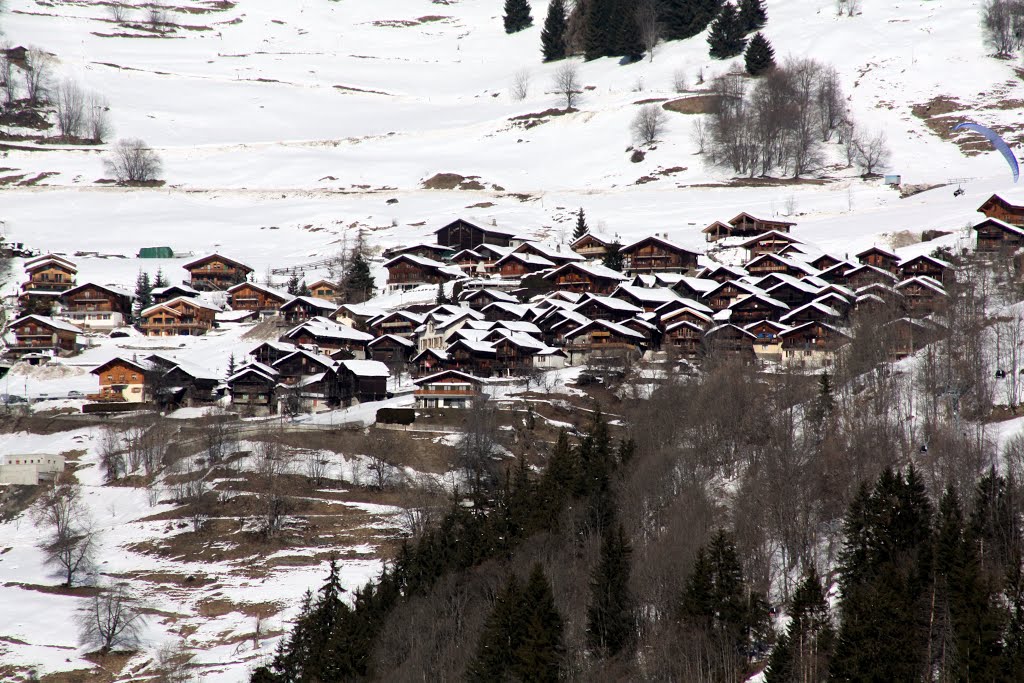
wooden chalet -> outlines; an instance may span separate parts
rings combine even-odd
[[[485,275],[493,272],[495,260],[488,257],[475,250],[467,249],[463,249],[454,254],[450,259],[450,263],[458,267],[466,274],[470,276],[477,275]]]
[[[698,253],[670,241],[665,236],[651,235],[619,249],[623,259],[623,268],[626,273],[631,274],[663,272],[683,273],[697,269]]]
[[[461,303],[474,310],[481,310],[493,303],[498,302],[518,304],[519,300],[515,296],[499,290],[488,288],[483,289],[478,289],[463,293],[461,297]]]
[[[305,376],[310,376],[334,371],[335,362],[327,356],[309,351],[300,349],[283,357],[274,363],[273,367],[279,374],[279,382],[288,385],[295,385]]]
[[[497,301],[484,308],[480,311],[485,321],[495,322],[501,320],[521,320],[525,317],[529,310],[528,306],[521,304],[508,303]]]
[[[392,334],[385,334],[374,339],[368,343],[366,353],[368,358],[374,360],[386,363],[403,364],[410,362],[416,350],[416,344],[407,338]]]
[[[1024,227],[1020,227],[995,218],[988,218],[972,226],[977,234],[976,251],[983,253],[1013,252],[1024,245]]]
[[[55,355],[68,355],[76,350],[77,336],[82,331],[72,324],[46,316],[32,314],[17,319],[10,323],[8,331],[14,334],[14,344],[7,349],[10,354],[20,356],[31,353],[45,353]]]
[[[702,231],[709,242],[715,241],[728,237],[751,237],[772,231],[783,233],[789,233],[791,228],[796,224],[792,222],[757,218],[743,211],[725,224],[717,221],[711,224]]]
[[[390,248],[381,253],[384,258],[389,260],[399,255],[406,254],[421,257],[438,261],[447,261],[452,258],[455,251],[452,247],[434,243],[422,242],[419,242],[407,245],[402,245]]]
[[[704,279],[693,277],[683,277],[671,286],[672,291],[676,292],[681,297],[685,299],[696,300],[702,299],[705,295],[719,285],[722,282],[711,279]],[[721,281],[726,281],[733,278],[728,278]]]
[[[367,331],[376,336],[387,334],[394,334],[409,337],[413,335],[416,329],[425,322],[425,316],[420,314],[405,310],[398,310],[370,320],[367,324]]]
[[[132,312],[133,294],[117,288],[93,283],[87,283],[64,291],[60,296],[61,310],[60,317],[86,330],[109,330],[126,325],[130,322]]]
[[[449,271],[444,263],[427,258],[408,254],[402,254],[384,263],[384,267],[388,271],[387,286],[390,291],[409,289],[425,285],[436,285],[453,279],[457,276]]]
[[[278,382],[278,373],[274,368],[259,362],[252,362],[242,367],[226,380],[227,385],[232,405],[240,409],[257,414],[268,414],[276,411],[276,405],[274,400],[275,388]]]
[[[819,256],[809,261],[809,265],[820,271],[824,271],[840,264],[847,263],[843,260],[826,253]]]
[[[325,279],[320,279],[307,286],[312,297],[332,301],[337,301],[342,296],[342,289],[339,284]]]
[[[278,312],[286,324],[298,324],[316,317],[328,317],[338,309],[333,302],[309,296],[297,296],[281,305]]]
[[[903,317],[884,324],[883,329],[889,350],[889,360],[893,362],[901,360],[915,353],[935,340],[940,335],[938,330],[922,321]]]
[[[830,283],[844,286],[848,284],[847,274],[859,267],[846,261],[842,261],[819,272],[816,277],[821,280]]]
[[[687,306],[682,307],[664,308],[657,312],[658,317],[663,327],[682,321],[690,322],[700,327],[705,331],[713,325],[713,311],[702,306],[698,308]]]
[[[248,355],[256,361],[269,367],[282,358],[298,350],[298,347],[290,343],[284,343],[277,341],[266,341],[249,351]]]
[[[718,284],[742,278],[749,275],[747,271],[743,268],[721,264],[716,264],[713,266],[707,267],[701,270],[696,276],[698,280],[712,281]]]
[[[441,409],[446,408],[465,409],[470,407],[473,401],[483,397],[482,388],[486,380],[457,370],[443,370],[443,371],[423,377],[414,381],[415,386],[414,395],[417,409]]]
[[[988,218],[996,219],[1009,224],[1024,227],[1024,206],[1018,206],[1004,199],[997,194],[993,194],[977,209]]]
[[[867,265],[882,269],[894,274],[898,273],[898,268],[900,261],[899,257],[895,254],[889,251],[876,246],[871,247],[855,255],[858,261],[861,265]]]
[[[792,309],[801,306],[817,297],[821,288],[805,281],[788,276],[773,275],[758,282],[757,286],[765,290],[772,298],[784,303]]]
[[[898,265],[898,273],[902,280],[918,276],[927,276],[946,286],[953,282],[955,273],[951,264],[943,260],[927,255],[921,255],[903,260]]]
[[[784,257],[774,253],[764,253],[752,259],[744,267],[750,276],[761,277],[776,273],[786,274],[795,277],[801,277],[811,275],[817,275],[818,271],[804,262]]]
[[[503,247],[515,246],[519,241],[515,239],[516,231],[490,226],[483,227],[469,222],[460,218],[438,229],[435,233],[438,244],[456,249],[473,249],[481,244],[491,244]]]
[[[612,293],[614,298],[627,302],[647,312],[653,312],[667,303],[683,300],[677,292],[665,287],[638,287],[634,285],[621,285]]]
[[[366,348],[369,342],[374,339],[373,335],[356,330],[346,325],[341,324],[324,317],[313,317],[291,329],[282,336],[280,340],[297,345],[307,345],[317,347],[322,353],[331,354],[340,351],[348,352],[345,357],[349,358],[362,359],[366,357]]]
[[[189,274],[188,284],[193,288],[200,291],[219,291],[226,290],[236,284],[246,281],[254,269],[236,260],[215,253],[197,259],[182,266]]]
[[[507,279],[523,278],[531,274],[552,269],[557,266],[554,262],[540,255],[515,251],[501,258],[495,264],[502,278]]]
[[[625,275],[602,265],[583,263],[568,263],[544,275],[544,279],[549,281],[557,289],[580,293],[609,294],[620,284],[628,279]]]
[[[756,358],[754,351],[754,344],[755,338],[754,334],[735,324],[721,324],[710,329],[705,333],[703,344],[703,355],[719,358],[724,357],[736,357],[746,363],[753,362]]]
[[[760,320],[744,326],[744,330],[754,335],[753,346],[754,354],[758,360],[769,362],[780,362],[782,358],[782,342],[780,334],[791,328],[779,322],[767,320]]]
[[[115,357],[90,371],[98,380],[98,392],[87,396],[88,400],[100,402],[113,402],[142,403],[150,400],[151,386],[157,374],[164,372],[150,361]]]
[[[179,297],[184,297],[197,298],[201,295],[199,291],[185,284],[179,284],[156,288],[151,291],[153,305],[158,304],[165,303]]]
[[[362,331],[368,331],[368,323],[372,320],[380,317],[386,314],[386,310],[364,304],[355,304],[347,303],[339,306],[329,317],[337,322],[341,323]]]
[[[504,329],[498,329],[493,331],[482,340],[491,344],[495,350],[494,371],[509,374],[520,374],[532,368],[534,355],[548,347],[545,343],[526,333],[514,332]]]
[[[783,361],[801,367],[824,367],[834,364],[838,351],[851,340],[848,336],[833,326],[820,322],[809,322],[781,333],[783,356]]]
[[[790,327],[795,327],[810,322],[821,322],[835,325],[843,319],[843,313],[839,310],[819,302],[810,302],[791,311],[781,317],[779,321]]]
[[[74,287],[77,269],[74,263],[57,255],[48,254],[26,262],[24,267],[29,279],[20,288],[25,292],[52,292],[61,293]]]
[[[882,284],[890,287],[895,285],[898,280],[896,276],[892,272],[870,265],[861,265],[850,270],[844,275],[845,285],[855,290],[858,290],[871,284]]]
[[[588,231],[587,233],[573,241],[569,246],[574,252],[587,259],[599,260],[607,254],[614,242],[613,240],[605,239]]]
[[[446,366],[452,368],[474,373],[479,376],[488,377],[493,373],[496,364],[497,352],[492,343],[460,338],[452,342],[446,350],[448,358]]]
[[[620,324],[603,320],[593,320],[563,334],[564,349],[569,355],[570,364],[580,364],[593,357],[638,357],[645,342],[645,336]]]
[[[346,407],[354,404],[384,400],[387,396],[387,384],[390,373],[386,365],[380,361],[372,360],[344,360],[339,362],[336,370],[339,404]]]
[[[910,317],[915,318],[923,317],[945,309],[948,303],[948,294],[940,282],[926,276],[916,276],[903,281],[896,285],[896,290],[903,295],[904,307]]]
[[[715,312],[726,309],[742,298],[755,294],[767,296],[766,292],[757,287],[738,280],[731,280],[723,283],[706,294],[702,302]]]
[[[153,337],[168,336],[190,336],[201,335],[213,328],[217,309],[190,297],[178,297],[167,302],[151,306],[140,313],[140,329],[145,335]]]
[[[431,348],[427,348],[414,356],[411,361],[415,372],[417,376],[422,376],[437,372],[440,370],[447,369],[450,365],[451,360],[447,352],[443,350]]]
[[[790,310],[786,304],[765,294],[752,294],[737,300],[728,307],[731,312],[729,320],[736,324],[741,325],[760,320],[777,320]]]
[[[801,244],[801,241],[784,232],[776,230],[771,230],[762,234],[756,236],[742,243],[740,246],[747,250],[747,259],[748,261],[762,254],[769,253],[773,253],[778,254],[784,249],[795,244]]]
[[[665,326],[662,343],[664,348],[670,349],[679,355],[688,358],[697,358],[700,354],[706,328],[689,320],[680,319]]]
[[[221,378],[211,371],[189,363],[179,363],[166,371],[160,381],[154,397],[161,404],[171,406],[185,406],[208,405],[218,400],[217,388],[221,383]]]
[[[643,313],[644,309],[622,299],[610,297],[593,295],[588,295],[572,310],[591,319],[597,319],[618,322],[631,318],[638,314]]]
[[[253,311],[263,315],[276,315],[282,306],[295,298],[286,292],[262,285],[258,283],[246,281],[232,286],[227,290],[229,294],[229,304],[233,310],[244,310]]]

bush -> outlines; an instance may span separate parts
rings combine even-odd
[[[112,147],[112,157],[104,161],[107,172],[115,176],[118,182],[124,183],[129,182],[149,182],[157,180],[162,170],[162,162],[158,154],[140,139],[124,139],[119,141]]]

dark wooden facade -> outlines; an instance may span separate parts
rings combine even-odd
[[[462,219],[457,219],[434,232],[438,244],[456,249],[472,249],[477,246],[485,243],[505,247],[512,246],[514,233],[506,230],[479,226]]]
[[[988,218],[993,218],[1013,225],[1024,226],[1024,206],[1018,206],[1004,199],[997,194],[993,194],[977,209]]]
[[[660,272],[682,273],[697,269],[697,253],[657,236],[649,236],[620,249],[623,259],[623,268],[626,273],[633,274]]]
[[[189,285],[198,291],[215,291],[226,290],[236,284],[246,281],[249,275],[253,272],[252,268],[236,260],[215,253],[201,258],[184,265],[183,267],[189,274],[190,278]]]

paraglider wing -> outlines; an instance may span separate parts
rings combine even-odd
[[[989,128],[973,123],[960,123],[953,128],[954,132],[964,129],[973,131],[981,134],[987,138],[996,150],[1000,151],[1010,166],[1013,176],[1014,182],[1017,182],[1019,177],[1019,167],[1018,162],[1013,152],[1004,140],[994,131]]]

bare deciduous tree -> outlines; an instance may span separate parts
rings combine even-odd
[[[475,399],[466,413],[465,430],[456,446],[458,466],[464,471],[472,493],[476,496],[486,495],[498,483],[500,467],[496,459],[499,452],[499,446],[497,440],[497,415],[494,407],[486,397],[480,397]]]
[[[4,104],[9,106],[14,102],[17,97],[17,80],[14,76],[14,66],[8,55],[4,54],[0,56],[0,85],[3,89],[4,100]]]
[[[674,92],[679,93],[685,93],[688,89],[688,78],[685,69],[680,68],[675,70],[673,73],[673,83],[672,83]]]
[[[324,453],[320,451],[309,451],[305,457],[306,474],[314,487],[319,487],[323,484],[327,474],[329,462]]]
[[[77,579],[93,570],[95,555],[95,533],[87,510],[81,500],[81,489],[77,483],[55,481],[41,499],[36,512],[37,521],[48,526],[51,532],[38,543],[44,552],[47,565],[53,567],[56,575],[63,579],[65,587],[72,587]]]
[[[693,140],[698,144],[698,153],[704,154],[709,138],[709,131],[702,118],[698,118],[693,123],[691,127],[691,133]]]
[[[107,172],[112,174],[120,182],[149,182],[158,179],[162,169],[162,162],[158,154],[143,141],[139,139],[124,139],[119,141],[112,147],[112,156],[104,161]]]
[[[865,175],[872,175],[880,166],[884,166],[889,160],[890,152],[884,131],[879,131],[871,137],[858,138],[856,144],[856,161],[859,167]]]
[[[268,434],[258,442],[254,451],[256,472],[258,479],[258,487],[257,496],[264,534],[268,537],[273,537],[279,532],[290,506],[284,487],[284,476],[287,469],[282,445],[276,435]]]
[[[156,683],[190,683],[195,679],[189,668],[194,655],[186,646],[183,640],[164,643],[157,650],[154,660],[154,673]]]
[[[28,49],[26,53],[24,74],[27,99],[31,105],[36,106],[46,101],[49,93],[54,57],[38,48],[33,47]]]
[[[510,88],[510,95],[514,101],[522,101],[527,97],[531,78],[531,74],[529,70],[524,68],[517,71],[512,76]]]
[[[109,104],[104,97],[96,93],[90,93],[86,100],[85,111],[84,132],[93,143],[102,143],[112,131],[109,114]]]
[[[168,23],[169,17],[167,9],[161,3],[156,3],[148,8],[146,15],[146,20],[152,29],[162,31],[164,26]]]
[[[1010,58],[1021,46],[1024,34],[1024,4],[1018,0],[987,0],[983,4],[981,10],[981,23],[986,45],[992,49],[997,57]]]
[[[663,108],[657,104],[648,104],[641,107],[631,123],[631,129],[635,140],[640,143],[650,145],[654,143],[665,131],[667,124],[667,116]]]
[[[639,0],[636,7],[635,16],[636,23],[640,33],[641,41],[649,57],[649,61],[653,61],[654,51],[661,39],[662,29],[657,5],[655,0]]]
[[[113,3],[107,6],[107,12],[111,20],[117,23],[124,23],[128,16],[128,9],[123,3]]]
[[[124,444],[118,423],[112,423],[105,426],[100,433],[98,451],[101,466],[104,470],[106,479],[109,483],[116,480],[126,474],[126,465],[124,453]]]
[[[133,650],[140,645],[140,636],[145,619],[139,608],[138,601],[126,583],[119,583],[101,591],[90,599],[87,607],[78,616],[80,643],[85,646],[98,647],[102,653],[108,653],[115,649]]]
[[[61,137],[66,139],[80,136],[85,118],[86,92],[74,81],[67,79],[61,82],[55,91],[55,114]]]
[[[578,66],[574,63],[570,62],[566,62],[559,67],[554,74],[553,79],[553,83],[556,90],[563,99],[565,103],[565,109],[570,111],[577,102],[581,93],[581,85]]]

